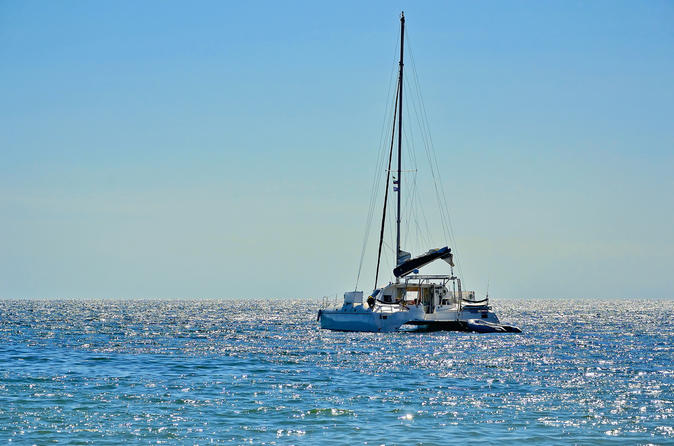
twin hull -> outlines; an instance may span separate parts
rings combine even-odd
[[[341,309],[319,311],[320,328],[338,331],[387,332],[398,330],[401,326],[406,324],[423,326],[431,329],[464,330],[466,321],[476,319],[498,324],[499,320],[487,305],[479,306],[464,306],[460,309],[436,307],[433,313],[425,313],[423,305],[414,305],[397,309],[393,306],[380,306],[374,310],[368,309],[363,306],[354,306],[346,303]]]

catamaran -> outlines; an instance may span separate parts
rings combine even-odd
[[[345,293],[343,304],[340,308],[318,310],[318,318],[321,328],[340,331],[386,332],[398,330],[404,325],[421,326],[428,329],[489,332],[504,331],[520,331],[516,328],[501,324],[489,304],[488,297],[477,299],[474,291],[463,291],[460,279],[454,273],[453,253],[448,246],[430,250],[414,257],[401,248],[401,199],[402,193],[403,91],[405,26],[405,15],[401,12],[400,23],[400,54],[397,85],[393,116],[393,124],[386,176],[386,184],[374,290],[363,303],[363,291],[354,290]],[[395,266],[393,273],[395,280],[382,287],[377,286],[380,268],[394,145],[397,134],[397,174],[393,179],[393,191],[397,194],[396,213],[396,231]],[[419,269],[437,260],[441,260],[449,264],[450,274],[432,275],[419,274]]]

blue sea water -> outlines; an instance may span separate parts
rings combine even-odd
[[[315,319],[320,302],[307,300],[134,301],[92,300],[52,301],[0,301],[0,442],[24,444],[228,443],[239,444],[450,444],[479,441],[509,444],[674,444],[674,300],[576,300],[495,300],[493,304],[502,321],[521,326],[523,334],[475,334],[451,332],[374,334],[329,332],[318,329]]]

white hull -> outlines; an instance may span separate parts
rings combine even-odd
[[[338,331],[379,332],[389,332],[398,330],[401,326],[413,320],[423,318],[423,309],[419,306],[413,306],[405,308],[395,305],[386,305],[378,306],[373,310],[359,306],[355,306],[346,304],[341,309],[327,310],[321,310],[319,316],[321,328]]]
[[[443,306],[437,306],[432,313],[425,313],[423,305],[409,305],[405,307],[397,305],[379,305],[373,310],[360,305],[345,304],[341,309],[320,310],[319,317],[321,328],[337,331],[378,332],[389,332],[398,330],[404,325],[415,325],[430,328],[453,330],[466,330],[466,322],[477,319],[483,321],[496,324],[500,323],[498,318],[491,308],[485,305],[479,306],[464,306],[460,309]]]
[[[498,318],[491,308],[485,305],[486,306],[463,306],[460,310],[455,307],[444,307],[440,306],[436,307],[434,312],[430,313],[424,313],[423,318],[413,320],[417,324],[425,322],[433,323],[434,322],[444,322],[467,321],[473,319],[479,319],[493,323],[500,323]]]
[[[460,309],[436,307],[434,313],[424,313],[421,318],[416,318],[408,322],[408,324],[423,327],[427,329],[436,330],[469,331],[468,321],[480,320],[496,324],[500,323],[495,313],[487,306],[482,306],[478,308],[464,307]]]

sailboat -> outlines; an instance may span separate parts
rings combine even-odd
[[[388,332],[398,330],[404,325],[418,326],[433,330],[447,330],[489,332],[507,331],[520,332],[518,328],[500,324],[488,301],[488,296],[480,300],[475,299],[475,292],[462,290],[461,280],[453,273],[454,263],[453,254],[449,246],[433,249],[414,257],[401,248],[401,198],[403,189],[402,174],[403,93],[405,17],[401,12],[400,23],[400,54],[397,86],[393,120],[393,129],[389,152],[383,213],[381,226],[374,291],[363,301],[364,291],[353,290],[345,293],[343,304],[340,308],[319,310],[317,318],[322,329],[343,331]],[[377,286],[380,267],[393,155],[394,138],[397,133],[397,175],[393,179],[393,190],[396,194],[396,231],[395,266],[393,273],[395,280],[382,287]],[[437,260],[442,260],[450,266],[450,274],[438,275],[419,275],[419,269]]]

